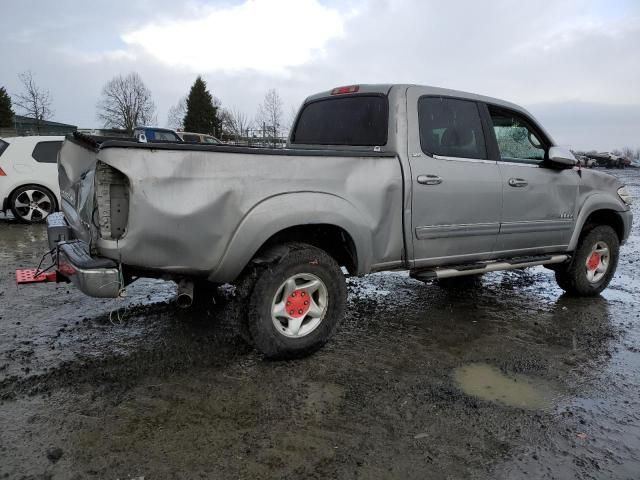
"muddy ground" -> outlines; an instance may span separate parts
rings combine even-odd
[[[623,248],[618,275],[600,298],[567,299],[554,283],[552,273],[542,268],[486,275],[478,285],[456,291],[414,281],[405,274],[379,274],[349,279],[348,313],[336,336],[325,348],[310,358],[289,362],[268,362],[239,340],[224,307],[203,312],[181,311],[171,304],[176,286],[158,281],[145,281],[128,288],[126,300],[98,300],[87,298],[66,284],[46,284],[15,287],[14,269],[35,264],[46,247],[44,228],[0,220],[0,478],[140,478],[364,478],[487,478],[640,478],[640,229],[637,221],[630,242]],[[640,170],[617,172],[640,200]],[[640,219],[639,199],[633,208]]]

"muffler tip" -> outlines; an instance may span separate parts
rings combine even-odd
[[[178,307],[185,309],[191,307],[193,303],[193,298],[189,295],[185,294],[181,294],[177,296],[176,302]]]
[[[192,281],[187,280],[183,279],[178,282],[178,286],[177,293],[176,303],[178,307],[183,309],[191,307],[193,303],[193,295],[194,285]]]

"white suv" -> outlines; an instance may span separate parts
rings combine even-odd
[[[64,136],[33,136],[29,137],[8,137],[0,139],[0,196],[3,211],[11,210],[14,218],[22,222],[33,223],[44,221],[50,213],[57,210],[60,204],[59,197],[57,162],[58,153],[64,140]]]

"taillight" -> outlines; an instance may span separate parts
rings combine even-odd
[[[2,168],[0,166],[0,176],[6,176],[6,174]]]
[[[352,85],[350,86],[346,86],[334,88],[331,92],[331,95],[347,94],[354,93],[358,92],[360,86],[356,85]]]

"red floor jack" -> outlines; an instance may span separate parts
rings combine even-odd
[[[16,283],[19,284],[41,283],[48,282],[57,282],[57,272],[53,271],[46,272],[40,271],[34,267],[30,269],[16,269]]]
[[[37,268],[23,269],[16,269],[16,284],[23,284],[40,283],[51,282],[58,282],[57,271],[48,271],[57,266],[56,265],[55,261],[47,268],[42,269],[42,264],[47,256],[52,254],[53,250],[43,256]]]

